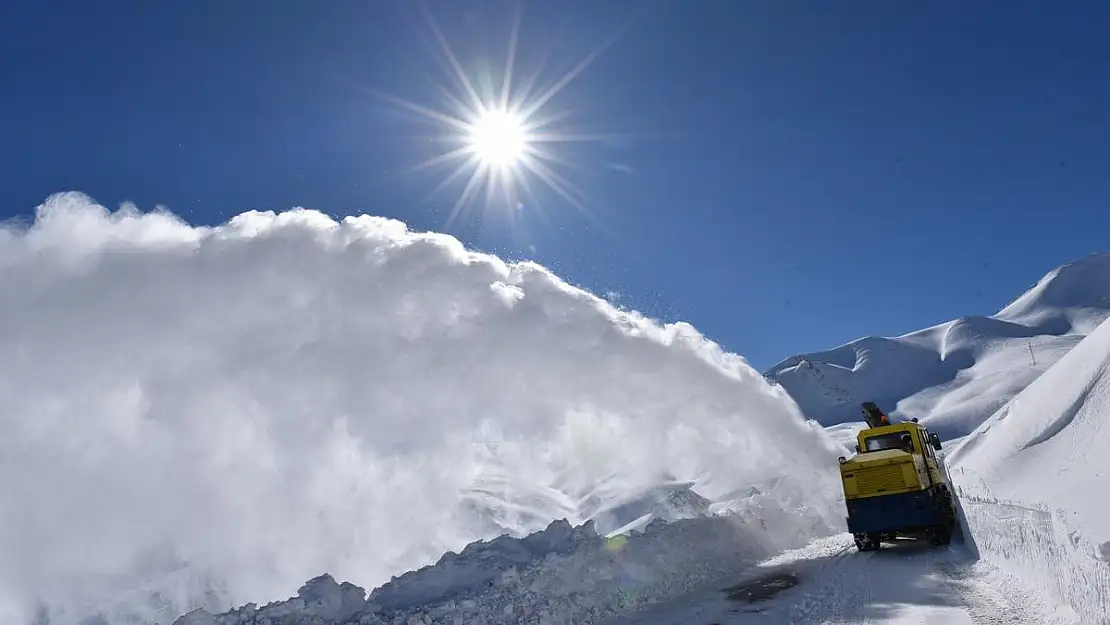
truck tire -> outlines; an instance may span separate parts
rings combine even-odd
[[[877,551],[880,547],[881,544],[880,535],[873,533],[869,534],[858,533],[853,535],[858,551]]]
[[[956,510],[949,490],[945,486],[941,486],[938,492],[936,503],[939,507],[944,526],[950,535],[957,523]]]

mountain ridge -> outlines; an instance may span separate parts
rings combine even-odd
[[[1035,284],[993,315],[968,315],[893,337],[865,336],[830,349],[791,356],[767,369],[763,377],[785,389],[805,415],[825,426],[842,426],[858,420],[858,403],[871,399],[893,414],[919,417],[948,439],[964,436],[1066,353],[1110,316],[1110,252],[1094,252],[1049,270]]]

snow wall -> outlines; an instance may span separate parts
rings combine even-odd
[[[1105,451],[1110,443],[1110,321],[1104,323],[978,428],[949,455],[955,482],[959,490],[975,547],[980,555],[1070,609],[1081,623],[1110,625],[1110,503],[1105,494],[1110,491],[1110,458]]]

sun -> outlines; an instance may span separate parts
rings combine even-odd
[[[471,151],[481,165],[503,171],[512,169],[519,165],[526,152],[530,139],[526,124],[520,117],[505,109],[496,108],[482,110],[476,120],[470,124],[467,140]]]
[[[484,208],[487,212],[495,207],[507,207],[510,218],[525,204],[543,211],[535,182],[540,182],[592,221],[597,220],[586,207],[586,196],[558,170],[560,165],[583,169],[580,159],[570,160],[556,148],[567,143],[620,140],[619,136],[559,127],[569,115],[567,111],[549,112],[552,100],[594,62],[621,34],[623,27],[547,87],[537,83],[544,61],[521,81],[515,74],[520,22],[519,5],[513,23],[498,89],[493,86],[498,68],[487,60],[473,64],[472,70],[481,75],[472,78],[453,51],[423,1],[417,2],[449,67],[448,78],[455,85],[436,84],[446,107],[438,109],[380,92],[375,94],[441,127],[446,132],[425,140],[447,146],[445,150],[401,173],[408,173],[453,162],[458,164],[428,195],[427,201],[451,184],[462,179],[467,180],[444,225],[445,230],[485,192]]]

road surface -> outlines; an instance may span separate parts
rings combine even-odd
[[[768,561],[750,573],[733,580],[722,580],[713,586],[641,612],[612,619],[605,625],[803,625],[836,624],[943,625],[1035,624],[1064,623],[1039,604],[1030,592],[1019,590],[1012,581],[971,556],[960,544],[941,549],[916,540],[885,544],[879,552],[857,552],[849,534],[827,538]]]

